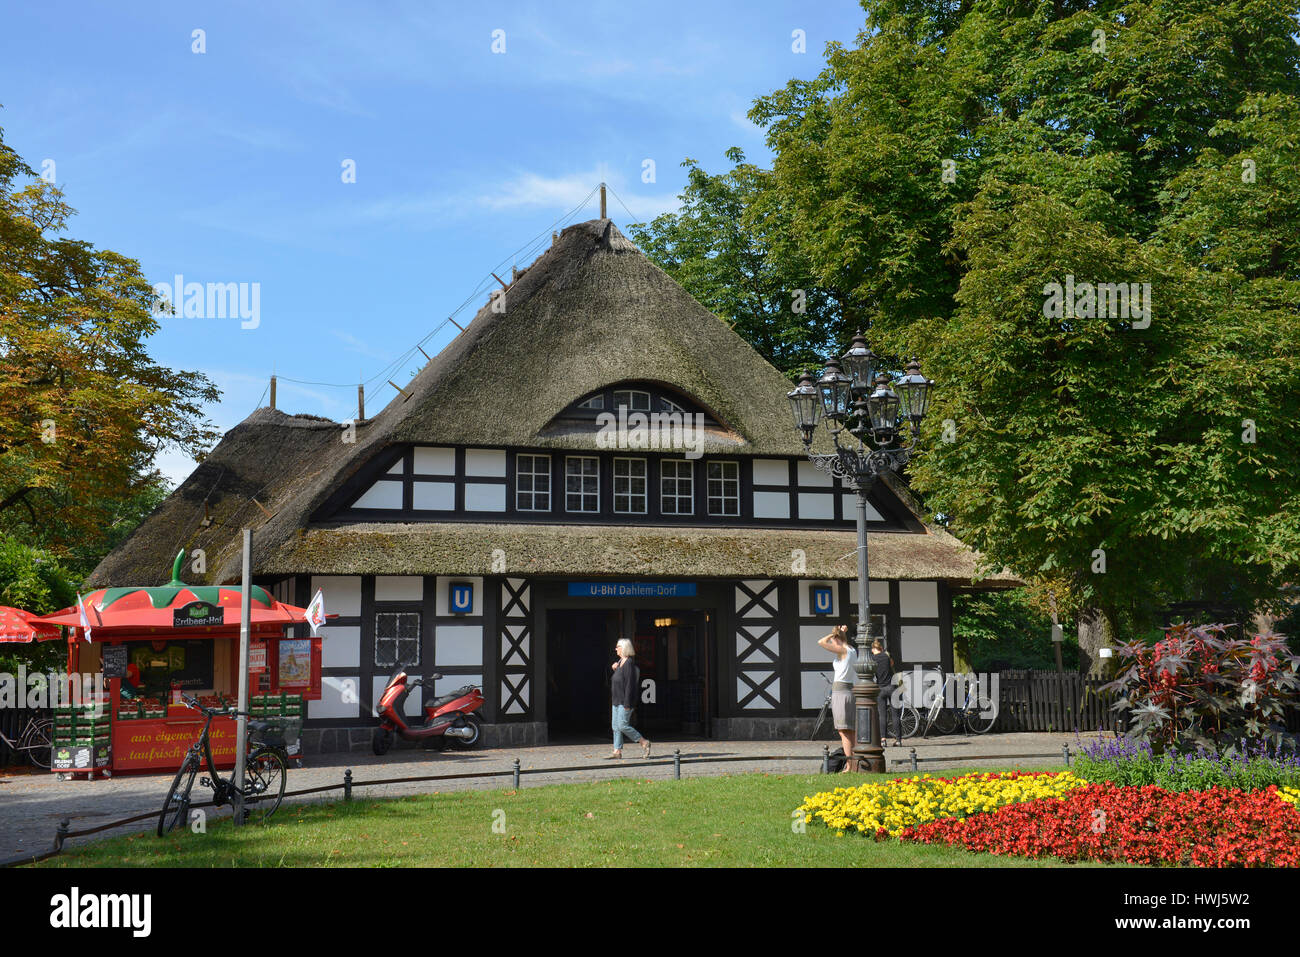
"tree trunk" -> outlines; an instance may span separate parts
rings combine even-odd
[[[1100,658],[1098,652],[1101,647],[1113,647],[1115,638],[1114,617],[1098,606],[1087,606],[1080,612],[1077,630],[1079,650],[1079,672],[1095,676],[1102,675],[1105,659]]]

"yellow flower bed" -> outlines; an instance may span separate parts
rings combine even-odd
[[[894,837],[908,827],[947,817],[959,818],[1011,804],[1056,797],[1088,783],[1069,772],[1000,774],[977,772],[950,779],[936,778],[926,775],[827,791],[806,798],[799,808],[809,820],[818,820],[841,835],[852,828],[873,836],[881,827]]]
[[[1279,786],[1277,792],[1277,796],[1282,800],[1295,806],[1300,810],[1300,788],[1284,786]]]

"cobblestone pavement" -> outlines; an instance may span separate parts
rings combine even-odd
[[[673,775],[673,751],[681,749],[683,776],[754,772],[807,774],[819,772],[824,741],[793,741],[655,740],[652,760],[663,762],[652,766],[631,767],[637,746],[626,746],[624,762],[608,761],[608,768],[559,774],[549,769],[601,763],[610,750],[607,738],[529,748],[494,748],[467,752],[449,751],[396,750],[381,758],[365,753],[309,755],[305,767],[288,772],[289,791],[342,783],[345,768],[353,769],[355,797],[384,797],[440,791],[510,787],[513,760],[520,759],[523,787],[544,783],[602,780],[623,777],[666,779]],[[174,773],[117,776],[109,779],[59,781],[53,773],[14,768],[0,770],[0,860],[50,850],[58,821],[67,817],[73,832],[157,809]],[[976,736],[948,736],[924,740],[904,738],[903,747],[886,746],[889,771],[908,771],[911,747],[915,747],[921,772],[968,766],[1027,767],[1063,764],[1062,745],[1077,749],[1074,733],[1011,733]],[[472,772],[504,772],[503,776],[361,787],[366,780]],[[68,844],[154,827],[155,821],[146,820],[90,838],[70,840]],[[754,757],[753,761],[695,764],[686,758]],[[342,792],[286,800],[338,800]]]

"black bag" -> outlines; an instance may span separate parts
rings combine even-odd
[[[828,769],[828,773],[838,773],[842,771],[847,761],[842,746],[829,753]]]

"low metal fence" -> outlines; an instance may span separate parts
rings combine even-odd
[[[355,781],[351,767],[344,770],[342,782],[285,792],[284,797],[301,797],[342,790],[344,801],[352,801],[354,789],[387,785],[443,781],[510,777],[514,789],[520,789],[525,774],[559,774],[594,771],[621,771],[627,768],[672,766],[674,779],[681,780],[683,765],[698,764],[754,763],[777,761],[816,763],[822,773],[829,772],[832,756],[829,747],[824,745],[821,754],[704,756],[682,755],[680,749],[675,750],[671,758],[624,761],[615,766],[606,763],[549,768],[523,768],[517,757],[509,769],[397,777]],[[68,840],[90,836],[142,821],[158,819],[160,811],[151,811],[77,831],[70,830],[70,818],[63,818],[56,829],[53,850],[0,862],[0,867],[18,866],[40,862],[58,855]],[[913,747],[909,759],[894,759],[891,764],[909,766],[914,772],[922,762],[984,760],[990,757],[1006,760],[1033,758],[1055,758],[1057,754],[1024,754],[970,757],[954,756],[918,758]],[[190,804],[191,809],[213,807],[214,801]],[[1062,752],[1068,765],[1068,745]]]

